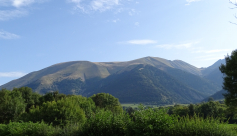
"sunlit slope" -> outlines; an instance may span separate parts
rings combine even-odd
[[[165,72],[153,66],[140,64],[141,65],[137,65],[129,71],[125,71],[121,73],[112,75],[98,82],[98,86],[87,90],[91,94],[88,94],[89,96],[95,93],[103,92],[111,94],[118,98],[119,98],[120,102],[124,103],[137,102],[151,102],[159,104],[163,104],[186,103],[190,103],[199,101],[208,95],[197,91],[191,88],[180,82]]]
[[[85,61],[81,61],[75,62],[77,61],[73,62],[69,62],[57,64],[41,70],[39,71],[33,72],[19,79],[10,82],[0,87],[3,88],[11,89],[14,87],[19,87],[24,86],[36,81],[40,82],[41,87],[42,86],[50,86],[55,82],[59,82],[65,79],[78,79],[80,78],[83,82],[84,80],[96,77],[104,78],[110,75],[106,67],[90,62]]]
[[[164,71],[169,74],[170,71],[167,69],[178,69],[183,71],[189,74],[196,75],[201,75],[201,70],[189,64],[179,60],[170,61],[162,58],[154,57],[144,57],[136,60],[121,62],[100,62],[78,61],[68,62],[56,64],[38,71],[30,73],[23,77],[12,81],[4,85],[0,86],[0,88],[4,88],[11,89],[15,87],[27,86],[31,87],[36,91],[40,93],[51,91],[59,90],[60,92],[69,94],[72,93],[78,93],[80,94],[86,92],[88,86],[94,86],[98,81],[107,77],[111,75],[130,71],[140,64],[145,65],[149,65],[159,69],[160,70]],[[211,86],[205,85],[207,89],[207,94],[211,94],[216,91]],[[195,85],[188,83],[186,85],[195,90],[202,92],[200,89],[195,88]],[[184,78],[187,76],[180,74],[174,75],[170,75],[175,77],[176,76]],[[183,79],[182,82],[186,82]]]

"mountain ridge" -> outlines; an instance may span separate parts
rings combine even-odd
[[[151,79],[146,86],[152,91],[158,90],[157,94],[155,94],[161,98],[162,91],[163,89],[163,95],[168,98],[173,102],[177,101],[184,102],[195,102],[193,101],[185,100],[186,98],[185,93],[179,92],[183,95],[179,99],[174,96],[173,88],[167,85],[161,90],[163,81],[152,77],[149,73],[154,73],[158,79],[159,75],[156,74],[159,73],[169,80],[172,81],[174,86],[181,84],[176,90],[190,90],[197,96],[206,97],[213,94],[221,89],[220,87],[215,84],[212,78],[206,78],[212,72],[211,70],[216,69],[216,63],[206,69],[210,69],[204,77],[202,72],[206,70],[205,69],[197,68],[183,61],[179,60],[174,60],[172,61],[157,57],[145,57],[129,61],[121,62],[100,62],[80,61],[76,61],[66,62],[55,64],[40,70],[28,74],[16,80],[10,82],[1,86],[0,88],[4,88],[11,89],[15,87],[27,86],[32,87],[33,90],[40,93],[45,93],[45,92],[58,90],[62,93],[69,94],[78,94],[87,95],[91,93],[89,90],[92,88],[97,91],[99,87],[98,83],[107,80],[108,84],[113,84],[118,87],[117,83],[106,79],[112,77],[116,79],[117,78],[125,73],[130,74],[135,77],[136,75],[131,73],[140,65],[144,66],[140,69],[144,69],[148,72],[140,75],[140,80]],[[133,84],[133,81],[127,81],[128,85]],[[167,92],[173,92],[168,94],[164,93],[164,89]],[[134,86],[130,89],[139,89]],[[143,85],[141,83],[136,85],[138,86]],[[196,98],[192,97],[196,102]],[[131,79],[135,80],[132,76]],[[125,77],[123,80],[127,80]],[[141,89],[140,92],[144,92]],[[156,82],[156,85],[153,83]],[[179,100],[182,98],[183,100]],[[190,95],[191,98],[191,92]]]

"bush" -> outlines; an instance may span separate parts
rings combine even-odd
[[[120,113],[122,114],[115,114],[111,111],[109,111],[99,110],[96,114],[89,119],[88,118],[86,125],[85,123],[83,134],[87,136],[109,136],[123,136],[127,134],[127,128],[130,123],[131,125],[131,119],[130,119],[128,114]]]
[[[160,109],[156,110],[150,108],[148,109],[144,109],[140,107],[140,110],[134,112],[133,117],[133,122],[130,124],[129,129],[129,135],[137,136],[144,135],[160,135],[168,131],[169,127],[173,125],[174,121],[173,116],[169,116],[165,110],[164,109]]]
[[[220,120],[216,118],[215,120],[213,117],[209,117],[205,119],[201,118],[203,117],[197,117],[199,116],[195,115],[191,118],[188,116],[180,118],[177,117],[172,125],[170,126],[169,131],[165,131],[167,132],[163,134],[165,135],[180,136],[232,136],[236,135],[236,133],[232,128],[228,127],[227,122],[220,122]]]
[[[76,99],[73,97],[69,97],[64,99],[58,100],[56,103],[55,101],[43,103],[44,104],[40,107],[36,107],[29,110],[31,111],[27,114],[22,115],[22,120],[26,122],[30,121],[37,122],[44,121],[49,124],[53,123],[53,126],[59,126],[57,125],[63,126],[67,125],[69,123],[79,123],[84,124],[85,120],[86,120],[85,115],[85,113],[78,103],[77,99]]]
[[[43,123],[34,123],[30,122],[28,123],[24,123],[10,122],[10,123],[6,125],[4,124],[0,124],[0,135],[3,136],[28,136],[50,136],[57,135],[55,134],[59,132],[55,130],[57,129],[55,128],[50,125],[48,125],[42,122]]]

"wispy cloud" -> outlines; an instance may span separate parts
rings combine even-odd
[[[146,40],[132,40],[125,42],[128,44],[133,44],[140,45],[153,44],[157,43],[157,41],[145,39]]]
[[[224,52],[231,51],[231,49],[215,49],[211,50],[201,50],[193,51],[193,53],[205,53],[209,54],[216,53]]]
[[[237,0],[228,0],[231,2],[235,4],[236,2],[237,4]]]
[[[89,10],[99,11],[102,12],[110,9],[114,7],[114,6],[118,6],[119,5],[121,0],[68,0],[68,2],[74,3],[76,4],[76,8],[78,8],[82,10],[83,12],[87,12]]]
[[[1,30],[0,31],[0,39],[16,39],[21,37],[15,34],[11,33]]]
[[[41,3],[46,1],[48,0],[0,0],[0,6],[13,6],[17,8],[24,7],[24,6],[28,6],[34,3]]]
[[[138,12],[134,9],[130,9],[128,13],[131,17],[132,16]]]
[[[35,2],[35,0],[13,0],[12,3],[13,6],[18,7],[27,6]]]
[[[170,49],[185,49],[190,48],[194,45],[200,42],[188,42],[190,43],[178,44],[166,44],[158,45],[154,46],[157,48]]]
[[[14,77],[12,78],[17,77],[21,77],[25,75],[26,75],[26,73],[20,72],[0,72],[0,77]]]
[[[34,3],[41,3],[49,0],[0,0],[0,7],[5,7],[7,7],[5,11],[4,9],[3,11],[4,8],[2,8],[2,10],[1,10],[0,11],[0,21],[4,21],[19,17],[21,17],[27,15],[28,15],[28,11],[27,7],[33,4]]]
[[[135,22],[135,26],[138,26],[136,27],[140,26],[140,23],[139,22]]]
[[[218,54],[220,53],[216,54],[210,54],[201,56],[195,57],[196,60],[203,61],[216,60],[220,59],[224,59],[224,55],[222,54]]]
[[[184,5],[189,5],[193,2],[197,2],[202,0],[186,0],[187,4]]]
[[[119,0],[94,0],[91,2],[91,6],[93,10],[104,11],[110,9],[114,6],[117,6],[119,4]]]
[[[21,9],[21,10],[16,9],[14,10],[0,10],[0,21],[4,21],[12,19],[17,17],[21,17],[26,15],[29,13],[26,11]]]
[[[116,23],[121,20],[119,19],[115,19],[111,21],[114,23]]]

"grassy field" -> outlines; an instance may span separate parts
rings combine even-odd
[[[127,107],[138,108],[138,106],[141,104],[135,103],[123,103],[121,104],[123,107]],[[162,107],[166,107],[175,106],[173,105],[155,105],[147,104],[143,104],[141,105],[153,108]],[[186,106],[190,104],[188,104],[177,104],[179,105]]]

